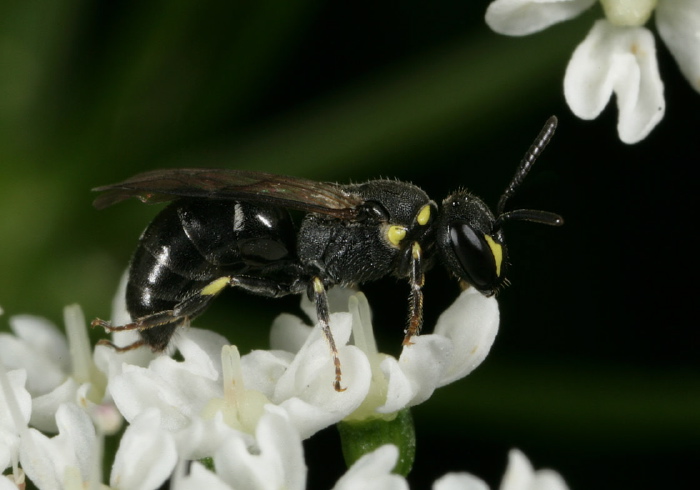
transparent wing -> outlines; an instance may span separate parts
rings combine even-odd
[[[146,203],[154,203],[168,201],[183,197],[213,199],[241,200],[264,203],[297,210],[321,213],[345,219],[355,219],[358,213],[357,207],[364,202],[359,196],[345,191],[339,184],[319,182],[307,179],[250,171],[227,169],[173,169],[157,170],[138,174],[120,183],[98,187],[92,190],[103,193],[94,200],[93,205],[98,209],[102,209],[132,197],[137,198]]]

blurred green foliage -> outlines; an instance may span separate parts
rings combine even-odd
[[[682,280],[694,273],[695,251],[684,231],[698,202],[689,169],[697,158],[696,141],[700,103],[662,47],[660,61],[668,98],[667,117],[645,142],[630,148],[618,142],[614,130],[614,106],[593,124],[575,120],[564,104],[561,87],[566,61],[597,15],[595,10],[576,20],[526,38],[504,38],[489,31],[482,21],[487,1],[375,2],[261,1],[3,1],[0,12],[0,302],[7,314],[30,312],[59,321],[63,305],[79,301],[89,317],[108,315],[111,298],[141,229],[158,210],[133,201],[98,213],[91,206],[90,189],[150,169],[174,166],[207,166],[253,169],[342,182],[391,175],[421,184],[437,201],[457,186],[467,185],[493,203],[547,116],[557,113],[561,121],[557,136],[517,201],[563,213],[568,223],[560,232],[513,226],[513,286],[502,295],[503,328],[491,357],[471,378],[446,389],[416,411],[418,446],[413,481],[424,486],[447,470],[467,470],[497,482],[509,447],[520,446],[537,465],[558,468],[574,487],[617,485],[634,480],[653,482],[690,470],[700,433],[696,320],[683,296]],[[225,331],[231,340],[248,348],[265,346],[268,320],[297,301],[275,303],[231,294],[221,299],[199,325],[239,325]],[[399,344],[407,289],[391,280],[368,294],[389,346]],[[455,294],[453,282],[436,270],[426,289],[427,318],[432,321]],[[337,463],[309,461],[312,485],[325,486],[342,460],[339,447]]]

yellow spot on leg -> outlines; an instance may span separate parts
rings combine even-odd
[[[218,294],[221,290],[230,284],[230,277],[222,277],[213,281],[203,288],[200,293],[202,295],[214,295]]]

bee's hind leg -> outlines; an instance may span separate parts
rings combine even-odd
[[[132,322],[124,325],[114,326],[110,322],[97,318],[91,322],[91,327],[102,327],[108,332],[115,332],[136,330],[140,332],[141,339],[124,347],[120,347],[107,340],[100,340],[97,345],[107,345],[113,348],[118,352],[125,352],[146,345],[156,352],[165,350],[174,332],[177,328],[188,324],[190,319],[195,317],[203,312],[218,293],[226,287],[237,283],[234,277],[224,276],[213,281],[191,295],[183,299],[170,310],[166,310],[143,316],[138,318]]]

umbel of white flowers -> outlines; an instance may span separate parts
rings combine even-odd
[[[645,27],[653,13],[658,33],[674,57],[682,73],[696,91],[700,91],[700,0],[601,0],[604,17],[596,21],[588,35],[575,50],[569,62],[564,79],[564,93],[568,104],[574,114],[583,119],[594,119],[600,114],[613,94],[617,97],[619,138],[626,143],[636,143],[645,138],[664,116],[665,109],[664,88],[657,65],[655,39],[651,31]],[[595,4],[597,0],[494,0],[487,9],[486,22],[496,32],[507,35],[520,36],[537,32],[555,24],[575,17]]]
[[[102,488],[104,436],[116,432],[125,418],[128,423],[109,473],[110,489],[153,490],[169,479],[173,489],[254,489],[305,489],[307,470],[301,441],[323,428],[342,420],[389,419],[398,411],[427,400],[436,388],[466,376],[485,359],[497,332],[499,315],[496,301],[471,290],[464,291],[439,319],[433,333],[421,337],[397,359],[379,352],[374,341],[369,307],[363,294],[341,289],[331,292],[332,321],[341,356],[347,390],[340,394],[333,389],[333,371],[328,350],[319,329],[292,315],[282,315],[273,323],[271,350],[257,350],[243,356],[220,335],[195,328],[183,329],[174,339],[182,361],[163,355],[156,356],[144,349],[121,355],[102,345],[92,351],[87,338],[85,320],[77,304],[65,308],[67,340],[53,324],[36,316],[17,316],[10,319],[11,333],[0,334],[0,465],[10,473],[0,480],[0,490],[24,488],[25,475],[39,490]],[[336,484],[335,489],[408,489],[405,477],[393,473],[401,456],[396,445],[382,445],[358,458]],[[513,450],[501,488],[567,489],[562,477],[549,470],[535,472],[522,454]],[[466,473],[450,473],[433,484],[436,490],[488,488],[484,482]],[[115,322],[128,321],[121,286],[112,317]],[[304,299],[302,308],[312,319],[315,309]],[[210,466],[196,462],[204,458],[214,463]]]

